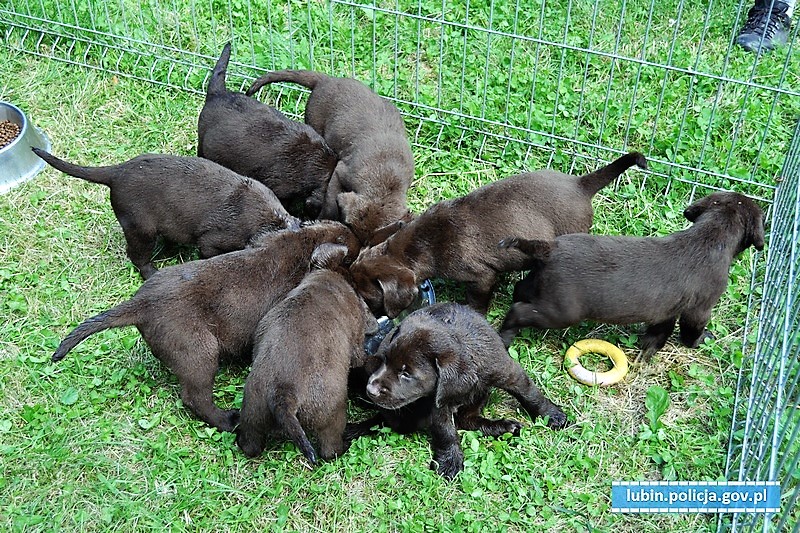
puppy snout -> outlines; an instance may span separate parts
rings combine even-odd
[[[379,398],[387,392],[386,388],[376,381],[370,381],[367,385],[367,393],[370,397],[375,399]]]

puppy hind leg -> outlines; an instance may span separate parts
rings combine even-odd
[[[238,410],[223,410],[216,406],[213,401],[214,373],[209,376],[198,376],[199,370],[192,377],[179,376],[181,387],[181,399],[185,406],[198,418],[221,431],[232,432],[238,421],[239,415]]]
[[[650,361],[653,355],[661,349],[665,345],[675,326],[676,318],[672,318],[656,324],[648,325],[646,331],[642,337],[640,345],[641,349],[641,358],[645,363]]]
[[[155,356],[169,366],[178,379],[181,389],[180,395],[183,403],[195,416],[222,431],[232,431],[238,422],[238,410],[223,410],[216,406],[213,400],[213,392],[216,374],[218,369],[219,344],[215,336],[201,327],[194,330],[185,329],[178,335],[170,335],[168,343],[161,339],[156,341],[152,331],[143,331],[143,336],[150,346]]]
[[[123,225],[123,231],[127,244],[126,249],[128,257],[141,274],[142,278],[146,280],[152,276],[157,270],[152,263],[157,237],[156,232],[148,232],[131,225]]]
[[[244,403],[242,408],[241,421],[236,430],[236,443],[245,455],[251,458],[259,456],[264,450],[266,443],[268,430],[273,427],[274,423],[270,410],[259,405],[254,409],[248,408],[247,403]]]
[[[341,409],[337,409],[326,421],[326,425],[318,429],[316,432],[317,439],[319,443],[320,458],[324,460],[330,460],[340,456],[344,453],[350,445],[343,440],[343,436],[346,425],[346,405],[342,405]]]
[[[715,339],[714,335],[705,328],[710,318],[711,310],[705,310],[699,311],[693,310],[684,313],[680,316],[679,323],[680,340],[686,346],[692,348],[696,348],[704,343],[706,339]]]

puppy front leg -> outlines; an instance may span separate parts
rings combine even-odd
[[[567,416],[560,407],[544,396],[525,371],[517,362],[506,355],[508,359],[506,366],[507,372],[505,376],[501,375],[494,385],[506,391],[516,398],[531,417],[548,416],[548,426],[552,429],[561,429],[567,425]]]
[[[319,219],[336,220],[340,220],[338,200],[338,196],[343,190],[341,182],[338,175],[344,168],[340,161],[334,170],[328,183],[324,198],[319,215]]]
[[[510,346],[514,338],[523,327],[527,327],[533,325],[540,314],[534,305],[526,302],[514,302],[507,314],[499,331],[499,334],[506,348]]]
[[[492,290],[494,286],[495,277],[492,275],[479,282],[471,282],[466,285],[466,301],[467,305],[483,315],[487,313],[492,296]]]
[[[653,355],[665,345],[674,328],[676,320],[674,317],[660,323],[649,325],[648,326],[641,340],[641,356],[644,362],[649,362]]]
[[[463,469],[464,458],[460,445],[459,438],[453,418],[453,411],[451,407],[444,406],[440,408],[434,408],[431,414],[431,421],[430,430],[432,438],[433,461],[429,467],[450,481]]]
[[[712,339],[716,338],[705,328],[710,317],[711,309],[707,310],[694,310],[683,313],[679,320],[680,341],[686,346],[692,348],[696,348],[705,342],[706,339]]]
[[[458,410],[455,416],[456,427],[459,429],[478,431],[487,436],[497,437],[507,433],[518,435],[522,425],[520,422],[510,419],[502,419],[494,420],[488,419],[482,416],[482,412],[488,400],[488,393],[483,397],[467,406],[461,406]]]

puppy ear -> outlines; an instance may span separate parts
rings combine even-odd
[[[435,361],[438,372],[438,377],[435,400],[436,408],[451,403],[463,403],[473,392],[479,381],[477,373],[477,367],[473,361],[464,357],[458,350],[446,349],[436,356]]]
[[[691,222],[693,222],[701,215],[706,211],[708,207],[710,202],[709,197],[704,197],[697,201],[686,207],[683,214],[685,218]]]
[[[362,316],[364,321],[365,327],[365,335],[373,335],[377,333],[379,329],[379,325],[377,319],[371,311],[363,298],[359,296],[358,299],[361,308]]]
[[[315,269],[333,269],[341,265],[348,253],[348,249],[345,245],[330,243],[325,243],[316,247],[311,257],[311,266]]]
[[[368,242],[367,246],[372,247],[383,242],[400,229],[407,223],[403,220],[399,220],[389,224],[375,231]]]
[[[765,234],[763,217],[763,213],[759,207],[755,205],[755,208],[750,210],[751,212],[747,213],[747,223],[745,248],[750,245],[753,245],[758,251],[763,250],[765,243]]]
[[[363,368],[368,377],[369,376],[379,369],[382,364],[383,364],[384,360],[383,358],[377,355],[369,355],[365,357]]]
[[[383,292],[384,308],[389,318],[396,318],[401,312],[412,304],[418,293],[418,289],[413,271],[405,268],[397,269],[396,275],[386,279],[378,279],[378,282]]]
[[[363,208],[364,200],[356,192],[344,192],[337,195],[337,202],[342,222],[348,225],[351,225],[356,222],[360,212]]]

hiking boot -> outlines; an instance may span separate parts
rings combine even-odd
[[[781,2],[775,1],[772,8],[755,5],[749,10],[747,19],[735,42],[746,50],[753,52],[769,51],[776,47],[786,43],[791,25],[791,19],[787,12],[788,6]]]

